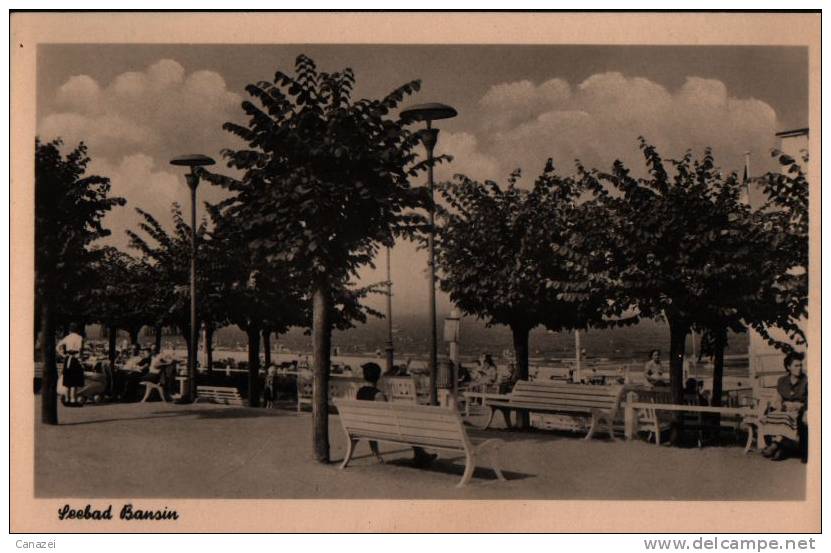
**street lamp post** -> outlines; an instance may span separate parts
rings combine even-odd
[[[199,181],[199,176],[196,167],[216,164],[212,158],[199,154],[191,154],[178,157],[169,162],[173,165],[190,167],[191,171],[185,176],[191,193],[191,232],[190,255],[190,346],[188,350],[187,384],[181,401],[190,403],[194,401],[196,388],[195,384],[196,374],[196,348],[198,336],[196,309],[196,192]]]
[[[437,386],[437,331],[435,281],[435,257],[434,244],[435,222],[435,210],[432,203],[434,190],[433,163],[434,155],[434,148],[437,142],[439,130],[432,127],[432,121],[454,117],[458,114],[455,109],[447,105],[438,103],[427,103],[413,106],[401,111],[401,119],[407,121],[424,121],[427,127],[418,132],[427,152],[428,162],[428,183],[431,201],[429,212],[428,252],[429,282],[429,314],[431,327],[429,360],[430,382],[430,404],[438,405]]]

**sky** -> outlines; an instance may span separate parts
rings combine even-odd
[[[437,181],[461,172],[473,178],[504,182],[512,170],[520,167],[528,181],[541,171],[549,156],[562,173],[572,174],[576,158],[588,167],[607,169],[619,158],[637,173],[644,167],[637,148],[638,135],[655,144],[664,158],[680,158],[688,148],[698,154],[711,145],[718,165],[726,171],[742,171],[745,151],[751,152],[751,173],[775,169],[768,152],[777,145],[775,132],[808,126],[808,61],[806,47],[627,46],[563,46],[203,45],[39,45],[37,97],[38,134],[43,141],[61,136],[68,148],[82,140],[89,146],[90,172],[111,178],[113,194],[127,198],[127,206],[114,209],[103,221],[113,234],[104,241],[121,248],[129,247],[125,230],[138,228],[137,206],[168,223],[171,201],[187,207],[189,200],[182,169],[169,165],[169,159],[185,153],[204,153],[218,160],[217,171],[225,170],[220,150],[242,146],[234,137],[220,128],[225,121],[246,122],[239,103],[248,98],[245,85],[273,78],[276,70],[292,73],[295,59],[301,53],[313,58],[320,70],[334,72],[350,66],[358,78],[354,98],[379,98],[409,80],[420,79],[423,87],[404,104],[439,101],[457,108],[458,117],[436,123],[441,130],[436,152],[451,154],[455,161],[436,170]],[[409,242],[399,242],[392,251],[393,311],[419,313],[427,310],[426,255]],[[385,280],[383,252],[376,267],[361,271],[359,285]],[[225,192],[204,183],[199,189],[199,201],[218,201]],[[448,297],[439,293],[439,312],[448,310]],[[367,302],[376,307],[385,305],[378,296]]]

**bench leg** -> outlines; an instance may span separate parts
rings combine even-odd
[[[476,457],[474,453],[470,452],[466,454],[466,464],[464,473],[461,480],[456,487],[460,488],[464,486],[469,482],[472,477],[475,470],[476,462]]]
[[[338,469],[344,469],[348,464],[355,450],[355,446],[356,446],[359,440],[350,438],[348,441],[348,445],[346,454],[342,463]]]
[[[511,410],[502,408],[500,410],[503,416],[503,418],[505,422],[508,429],[512,429],[513,425],[511,419]]]
[[[490,414],[489,412],[488,418],[485,424],[481,429],[485,430],[488,429],[494,418],[496,410],[493,406],[490,409]]]
[[[592,416],[589,430],[587,434],[584,439],[586,440],[590,440],[593,436],[596,430],[597,422],[597,421],[596,417]]]
[[[747,424],[747,439],[746,444],[744,449],[744,453],[747,454],[752,447],[753,442],[754,438],[754,431],[755,425],[751,424]]]

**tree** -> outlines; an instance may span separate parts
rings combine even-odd
[[[381,100],[351,100],[355,79],[351,69],[333,73],[320,72],[310,58],[301,55],[296,60],[294,77],[278,70],[272,82],[262,81],[245,88],[262,108],[247,100],[241,106],[249,118],[247,126],[227,122],[223,128],[243,139],[250,146],[246,149],[224,151],[229,166],[245,173],[239,180],[214,178],[213,182],[224,184],[237,194],[231,213],[251,238],[249,246],[256,257],[271,262],[285,262],[306,279],[313,305],[314,379],[313,418],[313,456],[320,462],[329,462],[328,419],[328,384],[334,291],[362,266],[372,263],[380,245],[393,245],[395,235],[422,218],[407,211],[427,205],[426,194],[411,188],[408,180],[418,168],[411,167],[418,138],[389,114],[407,96],[420,88],[417,80],[401,86]]]
[[[765,247],[765,272],[770,292],[763,302],[759,302],[757,315],[750,325],[774,346],[787,353],[793,349],[790,344],[778,341],[771,337],[767,331],[768,327],[776,327],[784,331],[790,340],[799,345],[804,345],[807,339],[799,323],[808,316],[809,216],[809,184],[807,176],[802,167],[808,165],[808,152],[803,152],[800,160],[796,160],[787,154],[774,150],[771,155],[777,159],[784,171],[768,173],[763,178],[763,190],[767,198],[765,204],[754,213],[754,239]]]
[[[77,278],[91,258],[90,247],[94,241],[110,233],[102,225],[103,216],[112,208],[125,203],[123,198],[109,196],[110,188],[109,178],[86,174],[89,159],[86,146],[82,143],[64,157],[60,150],[62,143],[60,139],[45,143],[36,138],[35,147],[35,251],[36,302],[40,315],[42,357],[44,362],[42,393],[42,421],[47,424],[57,424],[57,370],[55,356],[56,311],[64,302],[86,286],[85,282]]]
[[[530,190],[517,187],[518,171],[513,174],[504,189],[493,182],[480,183],[458,174],[454,181],[440,185],[440,192],[449,207],[439,209],[439,227],[437,233],[437,259],[441,272],[441,287],[464,313],[484,319],[488,325],[503,324],[510,327],[513,337],[518,379],[528,380],[528,347],[530,331],[541,324],[555,331],[607,324],[603,318],[606,307],[602,276],[592,272],[591,253],[581,231],[582,222],[588,218],[588,205],[578,201],[585,190],[583,182],[558,176],[550,159]]]
[[[147,237],[131,230],[127,231],[130,241],[130,245],[141,253],[143,261],[143,274],[154,283],[154,300],[150,307],[156,318],[155,325],[158,333],[162,325],[171,324],[178,328],[185,341],[189,354],[196,355],[196,344],[190,344],[189,280],[190,240],[191,227],[184,219],[181,208],[177,203],[171,205],[171,213],[173,221],[173,233],[168,232],[151,214],[137,207],[136,212],[144,218],[139,228]],[[197,248],[197,267],[209,267],[210,252],[202,246],[205,241],[207,230],[207,222],[203,220],[196,230]],[[210,275],[198,274],[197,283],[197,298],[209,298],[209,288]],[[199,301],[197,321],[202,320],[203,312],[210,303]]]
[[[741,185],[735,173],[725,176],[717,168],[709,148],[701,159],[694,160],[689,152],[680,160],[670,161],[670,172],[654,147],[641,140],[640,144],[647,166],[647,177],[634,178],[620,161],[615,162],[611,173],[584,172],[584,176],[599,192],[598,201],[607,211],[595,227],[595,233],[607,235],[606,259],[613,292],[610,298],[623,308],[634,307],[639,317],[666,319],[670,328],[670,376],[673,401],[681,404],[683,397],[683,367],[686,336],[693,327],[706,332],[715,357],[714,400],[720,401],[724,350],[728,330],[743,331],[748,324],[756,326],[775,321],[779,324],[790,317],[777,299],[784,266],[790,263],[769,252],[778,243],[769,218],[783,216],[754,212],[740,201]],[[677,422],[673,427],[672,440],[675,444],[681,438]],[[614,194],[603,188],[600,183],[610,184]]]
[[[302,325],[306,321],[305,304],[298,277],[285,262],[269,262],[256,256],[248,247],[248,238],[244,229],[227,209],[229,202],[224,202],[214,206],[209,205],[208,209],[213,225],[208,237],[207,246],[212,263],[210,272],[212,289],[209,294],[216,297],[212,309],[215,320],[222,319],[236,325],[246,332],[248,339],[248,403],[252,408],[259,405],[259,359],[260,339],[274,333],[278,335],[286,332],[292,326]]]
[[[133,345],[137,344],[139,332],[144,325],[152,321],[145,308],[146,299],[154,294],[143,276],[140,262],[129,255],[113,247],[105,247],[98,250],[98,259],[91,265],[94,282],[92,291],[85,302],[92,307],[91,319],[102,324],[107,329],[109,344],[109,358],[111,367],[115,365],[117,333],[120,328],[127,331]]]

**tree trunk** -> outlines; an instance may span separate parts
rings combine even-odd
[[[260,335],[260,329],[255,325],[251,324],[247,327],[248,341],[248,407],[259,407],[259,357]]]
[[[670,384],[673,403],[678,405],[683,404],[684,387],[683,376],[683,367],[686,341],[686,337],[690,329],[689,322],[668,316],[670,331]],[[674,445],[679,445],[681,438],[681,419],[678,412],[673,412],[670,441]]]
[[[118,330],[116,326],[110,325],[108,328],[108,347],[109,369],[107,392],[113,398],[116,392],[113,380],[115,376],[116,372],[115,368],[117,355],[116,356],[117,340],[117,336]]]
[[[330,302],[329,290],[326,283],[318,282],[313,291],[313,352],[314,356],[313,379],[313,449],[315,460],[321,463],[328,463],[330,459],[328,428],[328,391],[330,363],[331,337]]]
[[[162,335],[163,325],[154,325],[154,353],[157,354],[161,352]]]
[[[185,342],[188,359],[190,359],[191,354],[190,331],[190,324],[184,324],[180,326],[180,330],[184,341]]]
[[[726,329],[721,328],[713,331],[713,354],[714,358],[712,396],[711,403],[712,406],[722,406],[724,365],[724,353],[726,345]]]
[[[718,407],[722,405],[723,380],[724,370],[724,353],[726,345],[726,328],[719,328],[713,331],[713,357],[714,361],[713,372],[713,380],[711,405]],[[712,430],[720,429],[720,413],[705,414],[705,418],[709,421],[708,427]]]
[[[108,328],[108,347],[109,351],[108,354],[111,370],[114,370],[116,358],[117,340],[117,334],[118,330],[116,326],[110,325]]]
[[[528,380],[529,376],[529,339],[530,329],[522,325],[511,325],[516,363],[516,380]],[[528,411],[516,411],[516,426],[522,430],[530,426]]]
[[[134,327],[129,329],[129,333],[130,341],[132,346],[139,345],[139,337],[141,326],[136,328]]]
[[[56,362],[54,316],[52,305],[52,299],[47,291],[42,303],[42,314],[41,318],[42,328],[42,338],[41,342],[43,367],[42,374],[41,396],[42,401],[41,408],[41,419],[44,424],[58,425],[58,405],[57,392],[58,376]]]
[[[262,329],[262,337],[264,356],[264,364],[267,369],[271,364],[271,343],[270,339],[271,335],[271,330],[267,329]]]
[[[212,375],[213,357],[213,340],[214,328],[213,324],[206,324],[205,329],[205,338],[206,360],[207,365],[206,369],[208,375]]]

